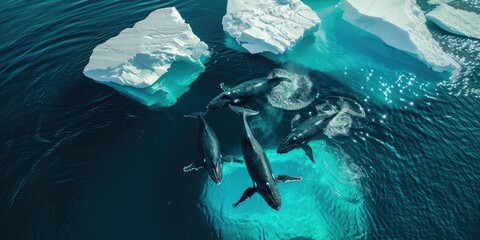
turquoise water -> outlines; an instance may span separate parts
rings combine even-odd
[[[271,210],[258,193],[238,207],[233,209],[232,204],[238,200],[246,188],[251,187],[252,183],[244,166],[236,164],[226,165],[224,170],[225,178],[219,187],[214,183],[208,182],[202,196],[204,200],[201,204],[208,222],[216,228],[219,235],[225,239],[233,239],[237,238],[248,239],[262,238],[267,239],[294,239],[298,238],[315,239],[328,239],[333,238],[340,239],[367,238],[366,215],[360,180],[363,174],[357,165],[349,158],[339,152],[327,152],[324,143],[317,141],[310,144],[315,151],[314,156],[319,163],[313,165],[302,150],[295,150],[285,155],[278,155],[274,149],[267,150],[266,154],[271,162],[274,174],[280,175],[303,176],[303,181],[296,183],[278,184],[279,190],[282,197],[282,206],[280,211]]]
[[[426,65],[414,57],[393,48],[383,43],[381,39],[354,26],[342,19],[342,10],[336,7],[337,1],[326,1],[322,3],[316,3],[316,1],[305,1],[320,17],[322,21],[320,29],[297,44],[291,51],[278,58],[281,62],[292,62],[320,71],[344,82],[364,95],[363,102],[373,101],[399,108],[407,107],[411,104],[424,98],[434,97],[437,83],[444,81],[449,81],[450,73],[438,73],[433,71]]]
[[[429,23],[428,28],[446,52],[462,65],[462,71],[458,80],[451,83],[448,75],[434,72],[418,60],[383,44],[377,37],[368,34],[343,21],[339,9],[334,8],[337,1],[306,1],[323,19],[318,31],[302,40],[292,51],[280,57],[253,55],[237,50],[228,43],[221,24],[227,1],[171,1],[4,1],[0,3],[2,14],[0,44],[0,164],[0,239],[228,239],[240,237],[275,239],[480,239],[480,181],[479,144],[480,41],[452,35]],[[284,202],[280,212],[269,209],[259,196],[255,196],[234,210],[231,206],[250,183],[244,166],[226,165],[224,181],[220,186],[212,186],[205,171],[183,174],[182,167],[197,159],[197,122],[182,116],[204,108],[208,101],[220,92],[219,84],[233,85],[249,79],[266,76],[275,68],[292,69],[312,82],[308,92],[312,104],[300,110],[286,110],[273,107],[267,99],[260,99],[249,106],[262,112],[249,120],[255,135],[267,151],[275,174],[303,175],[304,181],[278,186]],[[208,44],[212,55],[197,80],[178,91],[187,91],[179,98],[169,98],[171,107],[162,109],[146,107],[153,103],[130,97],[108,86],[97,83],[81,74],[94,47],[143,19],[156,8],[175,6],[198,37]],[[360,102],[367,116],[338,141],[318,139],[313,143],[318,163],[313,165],[300,150],[279,156],[273,151],[290,129],[290,120],[297,114],[307,115],[330,96],[340,96]],[[224,109],[210,112],[205,117],[218,136],[225,154],[241,155],[240,138],[242,123],[236,114]],[[452,1],[452,6],[480,13],[479,1]],[[432,8],[426,1],[417,1],[425,12]]]
[[[179,62],[173,64],[165,74],[161,77],[160,81],[155,82],[152,86],[145,88],[136,88],[128,86],[125,86],[113,83],[106,83],[106,84],[119,91],[125,94],[125,96],[130,97],[140,102],[145,105],[153,108],[168,107],[174,105],[179,97],[189,90],[190,84],[197,79],[200,74],[205,71],[204,65],[200,62]]]

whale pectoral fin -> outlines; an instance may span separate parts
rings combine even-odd
[[[305,152],[306,154],[313,163],[315,163],[315,161],[313,155],[313,151],[311,147],[307,144],[302,145],[301,147]]]
[[[226,91],[230,89],[231,88],[223,83],[220,83],[220,88],[224,91]]]
[[[245,114],[247,116],[251,116],[259,114],[259,112],[254,110],[243,107],[236,106],[232,105],[229,105],[229,108],[236,113],[240,115],[241,115]]]
[[[292,182],[301,181],[302,179],[302,177],[298,176],[290,176],[284,175],[280,175],[276,177],[276,182],[279,183],[283,183]]]
[[[291,123],[291,129],[295,129],[298,125],[300,121],[299,121],[301,117],[298,113],[297,115],[294,116],[294,118],[292,118]]]
[[[203,163],[201,162],[196,161],[185,167],[183,169],[184,172],[189,172],[195,170],[199,170],[197,169],[203,168]]]
[[[240,159],[238,159],[230,155],[228,155],[222,158],[223,162],[229,162],[240,163],[244,163],[244,161]]]
[[[247,199],[251,197],[256,191],[256,189],[254,187],[250,187],[246,189],[239,200],[235,203],[234,202],[233,207],[236,207]]]

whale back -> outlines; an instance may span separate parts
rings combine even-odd
[[[257,185],[262,186],[268,183],[275,189],[275,180],[272,173],[270,163],[261,145],[256,139],[253,134],[249,126],[246,118],[249,116],[258,114],[258,112],[253,110],[235,106],[229,106],[232,110],[242,115],[244,127],[244,130],[242,138],[242,151],[246,165],[247,165],[247,169],[252,179]],[[266,195],[269,190],[263,189]]]
[[[184,115],[187,117],[197,118],[199,122],[199,134],[198,143],[201,154],[204,159],[204,163],[210,165],[215,165],[221,162],[221,150],[219,142],[217,137],[213,130],[206,121],[204,117],[205,113],[204,112],[192,113],[194,114]]]

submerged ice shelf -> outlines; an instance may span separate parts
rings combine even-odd
[[[208,46],[193,33],[191,27],[182,18],[175,7],[159,9],[153,12],[145,19],[136,23],[132,28],[127,28],[114,37],[99,45],[94,49],[89,62],[84,70],[84,75],[97,81],[108,85],[149,106],[170,106],[175,104],[177,98],[187,91],[190,85],[205,68],[203,64],[209,56]]]
[[[289,51],[279,55],[260,53],[260,55],[280,63],[298,65],[327,74],[330,77],[340,81],[363,95],[361,100],[365,102],[375,99],[395,107],[407,108],[413,106],[415,102],[425,98],[435,96],[436,86],[441,82],[449,83],[456,80],[460,71],[460,66],[443,51],[425,26],[425,16],[420,12],[423,17],[415,16],[414,20],[408,20],[411,24],[422,25],[421,29],[425,30],[429,37],[421,46],[422,55],[440,56],[440,61],[436,59],[430,63],[426,63],[419,56],[386,44],[381,38],[352,24],[344,19],[344,11],[337,6],[339,1],[335,0],[318,1],[314,0],[303,0],[302,2],[310,7],[322,21],[321,25],[298,41]],[[226,45],[230,48],[246,52],[232,37],[226,37]],[[366,18],[365,20],[373,25],[378,24],[382,20]],[[391,34],[399,34],[406,37],[407,33],[399,28]],[[398,8],[384,10],[390,15],[394,15]],[[409,39],[408,46],[414,46]],[[413,9],[401,9],[408,10],[412,15]],[[319,79],[311,78],[314,83]],[[415,9],[419,10],[414,4]]]
[[[216,229],[218,235],[225,239],[349,239],[365,237],[365,212],[363,204],[363,199],[359,184],[362,174],[359,167],[336,154],[328,153],[322,148],[323,142],[315,141],[311,143],[318,164],[312,164],[302,150],[294,150],[287,154],[278,155],[274,149],[265,150],[270,160],[274,174],[301,175],[304,179],[300,182],[280,184],[278,186],[282,199],[282,206],[279,212],[270,208],[260,196],[256,194],[236,208],[231,205],[238,200],[246,188],[252,184],[244,165],[230,164],[224,164],[224,178],[221,185],[217,185],[208,180],[200,205],[210,225]]]
[[[454,8],[446,4],[441,4],[426,15],[427,19],[433,22],[441,28],[451,33],[468,37],[480,39],[480,15],[470,12]]]
[[[222,21],[223,29],[232,37],[244,48],[251,53],[269,52],[275,54],[280,54],[292,48],[298,40],[302,38],[304,34],[320,24],[320,20],[316,14],[306,5],[299,0],[268,0],[264,1],[248,0],[229,0],[227,6],[227,12]]]
[[[443,71],[454,72],[458,69],[456,62],[446,54],[435,40],[427,28],[425,16],[420,8],[414,0],[390,0],[386,1],[366,0],[343,0],[340,6],[344,12],[343,19],[360,28],[379,37],[387,44],[393,47],[413,55],[436,71],[442,72]]]

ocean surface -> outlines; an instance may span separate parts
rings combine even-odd
[[[334,7],[338,2],[305,0],[323,20],[318,32],[300,42],[291,53],[279,57],[252,55],[238,50],[223,31],[221,21],[226,9],[226,1],[212,0],[145,1],[27,1],[5,0],[0,2],[0,195],[0,239],[225,239],[253,236],[257,239],[480,239],[480,48],[480,41],[450,34],[430,23],[428,27],[443,49],[462,66],[460,77],[453,82],[447,75],[434,72],[414,58],[387,46],[374,36],[360,30],[341,19],[341,10]],[[159,8],[175,6],[198,37],[207,43],[212,53],[205,70],[173,107],[158,109],[149,108],[109,87],[84,76],[82,72],[94,48]],[[303,175],[305,181],[278,186],[283,198],[282,210],[274,212],[257,195],[234,210],[231,205],[251,183],[242,164],[226,166],[224,184],[213,186],[205,171],[183,173],[182,168],[199,158],[197,150],[198,122],[182,115],[204,109],[209,100],[221,92],[219,83],[231,85],[250,79],[265,76],[277,68],[293,71],[302,79],[301,86],[306,95],[292,102],[282,98],[290,91],[288,86],[249,106],[262,111],[260,115],[249,120],[259,142],[266,148],[275,173]],[[307,115],[327,100],[336,105],[339,98],[349,99],[366,112],[364,117],[358,117],[338,140],[320,139],[312,144],[318,160],[314,165],[299,151],[277,156],[274,150],[290,129],[290,120],[297,114]],[[222,109],[209,112],[206,118],[220,139],[224,153],[240,156],[241,118],[229,110]],[[450,5],[480,14],[480,2],[476,0],[454,0]],[[417,0],[424,12],[434,8],[426,2]]]

